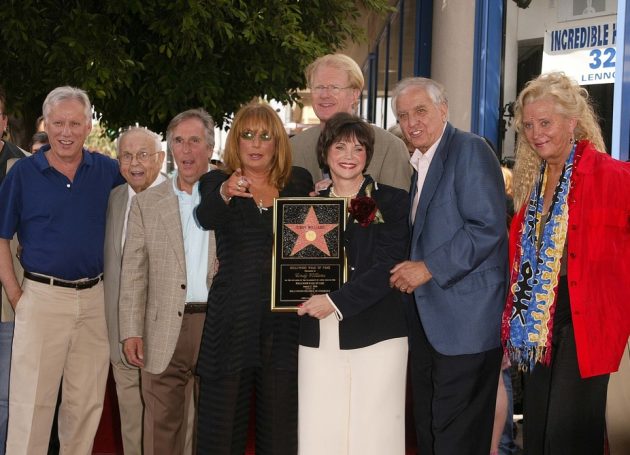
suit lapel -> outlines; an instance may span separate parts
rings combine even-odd
[[[169,242],[173,249],[177,260],[182,270],[186,272],[186,267],[181,219],[179,209],[178,199],[172,187],[173,183],[172,180],[168,180],[164,187],[163,209],[160,213],[160,217],[164,226]]]
[[[409,194],[409,207],[410,207],[408,220],[410,232],[412,232],[413,228],[413,221],[411,217],[411,211],[412,206],[417,190],[417,184],[418,174],[414,167],[412,175],[412,180],[410,189]]]
[[[429,169],[424,182],[417,209],[413,229],[412,241],[415,243],[415,241],[422,231],[428,207],[434,195],[443,173],[444,169],[444,163],[448,154],[448,146],[452,133],[452,127],[448,123],[439,145],[429,167]]]
[[[112,240],[115,257],[120,258],[122,257],[122,241],[123,229],[128,199],[129,197],[128,185],[126,183],[121,190],[111,196],[115,199],[112,201],[113,213],[113,227],[112,232],[113,238]]]

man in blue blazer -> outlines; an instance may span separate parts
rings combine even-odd
[[[448,104],[444,88],[438,82],[422,78],[409,78],[401,81],[393,92],[392,105],[405,135],[416,149],[411,159],[415,171],[410,194],[410,223],[412,231],[409,259],[392,268],[391,285],[413,296],[415,305],[410,312],[410,352],[418,451],[424,455],[461,454],[487,455],[490,449],[496,394],[501,361],[500,334],[501,317],[505,299],[507,272],[507,244],[504,186],[499,164],[495,155],[480,137],[458,130],[448,123]]]

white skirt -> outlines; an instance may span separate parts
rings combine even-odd
[[[299,437],[299,455],[405,455],[405,393],[408,346],[407,337],[386,340],[364,348],[349,350],[339,350],[339,323],[333,314],[320,321],[320,348],[300,347],[298,369],[299,411],[298,433]]]

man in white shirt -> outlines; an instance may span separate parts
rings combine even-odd
[[[142,455],[143,406],[140,388],[140,372],[138,368],[127,363],[122,352],[122,345],[119,340],[118,310],[119,306],[119,290],[123,248],[125,241],[128,215],[133,197],[146,189],[157,185],[167,178],[160,173],[165,154],[162,148],[160,135],[144,128],[132,127],[122,133],[117,140],[117,153],[121,172],[127,183],[116,188],[111,192],[108,205],[106,231],[104,249],[104,285],[106,316],[110,346],[110,359],[116,385],[121,421],[121,430],[124,453],[128,455]]]

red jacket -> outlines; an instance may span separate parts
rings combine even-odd
[[[630,334],[630,165],[613,159],[605,153],[599,153],[588,141],[581,141],[577,148],[569,195],[569,216],[567,237],[568,259],[567,275],[569,287],[570,304],[575,336],[580,374],[584,378],[617,371],[624,348]],[[510,231],[510,264],[514,267],[515,252],[520,246],[525,204],[513,219]]]

